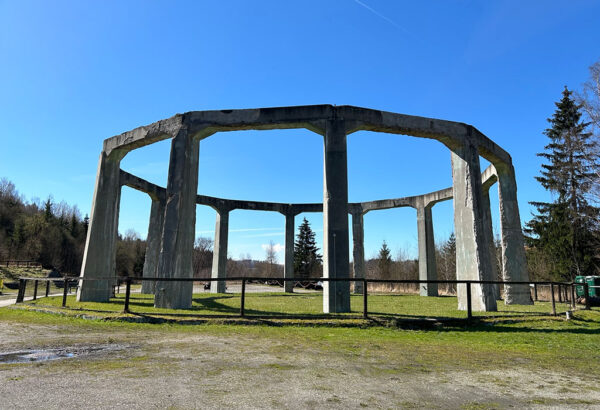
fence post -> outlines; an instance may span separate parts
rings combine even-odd
[[[576,300],[575,289],[575,285],[573,282],[571,285],[571,305],[573,310],[577,309],[576,308]]]
[[[472,318],[472,310],[471,291],[471,282],[467,281],[466,284],[467,307],[467,319],[470,321]]]
[[[130,313],[129,305],[130,301],[131,281],[132,280],[128,277],[126,280],[126,284],[125,301],[123,313]]]
[[[586,282],[582,285],[584,285],[585,305],[585,310],[589,310],[590,308],[590,299],[589,290],[589,286],[587,282]]]
[[[241,318],[245,316],[245,295],[246,279],[244,278],[242,279],[241,294],[240,314]],[[285,286],[285,280],[284,282],[284,288]]]
[[[34,289],[33,300],[36,300],[37,299],[38,285],[38,280],[35,280],[34,283]]]
[[[560,282],[557,286],[558,286],[558,302],[560,303],[564,302],[562,300],[562,296],[561,292],[562,290]]]
[[[64,277],[63,286],[63,295],[62,306],[63,308],[66,307],[67,298],[68,290],[68,278],[66,277]]]
[[[552,315],[556,315],[556,307],[554,289],[554,283],[552,282],[550,283],[551,291],[551,299]]]
[[[538,300],[538,292],[537,285],[538,284],[534,283],[534,301],[537,302]]]
[[[367,283],[367,279],[363,277],[363,316],[366,320],[368,317],[368,296]]]
[[[25,291],[26,287],[26,281],[23,279],[19,279],[19,288],[17,296],[16,303],[22,303],[24,300]]]

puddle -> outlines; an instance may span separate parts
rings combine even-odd
[[[40,362],[78,357],[125,349],[128,346],[115,344],[109,344],[105,345],[83,346],[75,346],[62,348],[44,349],[31,349],[8,352],[0,352],[0,364],[28,363],[33,362]]]

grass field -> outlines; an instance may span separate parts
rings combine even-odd
[[[432,318],[439,319],[459,319],[468,317],[466,312],[457,310],[457,298],[451,296],[427,298],[411,294],[369,294],[368,299],[368,314],[372,317],[390,317],[404,319]],[[188,310],[157,309],[153,307],[153,296],[131,293],[129,309],[133,314],[176,319],[210,316],[226,316],[237,317],[240,313],[241,294],[212,294],[206,293],[194,294],[192,308]],[[245,316],[264,316],[293,317],[297,316],[322,317],[322,293],[289,294],[272,292],[274,293],[247,293],[245,297]],[[473,312],[474,317],[498,318],[502,317],[525,318],[551,315],[551,306],[550,302],[536,302],[533,306],[506,305],[499,301],[498,312]],[[76,302],[74,295],[67,298],[67,311],[78,312],[85,311],[102,315],[114,316],[123,312],[124,302],[124,294],[119,294],[108,303]],[[361,316],[363,311],[363,295],[351,295],[351,313],[334,315],[341,318],[351,318]],[[61,298],[42,298],[28,304],[40,307],[59,307],[63,303]],[[556,303],[557,314],[561,314],[570,309],[567,303]]]

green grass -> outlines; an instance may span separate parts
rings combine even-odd
[[[373,294],[368,297],[368,314],[375,318],[410,319],[432,318],[441,319],[463,319],[467,317],[466,312],[457,310],[457,297],[446,297],[426,298],[415,295],[397,294]],[[148,315],[166,318],[181,319],[204,316],[227,317],[239,317],[241,298],[239,294],[216,294],[202,293],[193,295],[192,308],[188,310],[154,309],[152,295],[132,294],[130,301],[130,311],[139,315]],[[245,299],[245,315],[265,317],[271,316],[284,317],[306,316],[311,317],[324,317],[322,313],[322,293],[298,294],[270,293],[247,293]],[[551,306],[549,302],[537,302],[532,306],[506,305],[499,301],[498,312],[473,312],[474,317],[483,318],[512,318],[522,320],[533,317],[550,316]],[[111,316],[122,313],[124,305],[124,294],[119,294],[108,303],[77,302],[74,295],[67,298],[68,311],[88,312],[90,315]],[[363,302],[363,295],[351,295],[351,313],[335,315],[337,317],[358,317],[362,316]],[[40,307],[45,306],[54,308],[62,306],[62,297],[42,298],[26,304]],[[569,309],[568,305],[556,303],[556,311],[560,314]]]

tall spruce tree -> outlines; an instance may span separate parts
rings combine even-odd
[[[525,231],[529,245],[543,251],[550,262],[551,276],[557,279],[572,279],[575,275],[590,274],[596,270],[596,256],[598,238],[597,221],[599,210],[588,202],[587,198],[590,188],[590,182],[597,165],[597,157],[595,153],[595,146],[590,133],[586,132],[588,124],[581,120],[580,106],[571,98],[572,92],[565,87],[562,99],[556,103],[557,109],[548,121],[552,125],[544,133],[551,140],[545,147],[545,152],[537,154],[548,162],[542,165],[541,175],[535,179],[552,194],[553,202],[530,202],[537,208],[537,213],[527,225]]]
[[[305,217],[299,228],[299,232],[294,247],[294,266],[295,276],[299,278],[307,278],[315,274],[322,262],[322,256],[318,253],[319,249],[316,245],[315,234],[310,227],[309,221]]]
[[[379,251],[378,259],[377,263],[380,277],[383,279],[389,279],[391,274],[391,270],[392,262],[391,253],[387,244],[384,239],[382,246]]]

